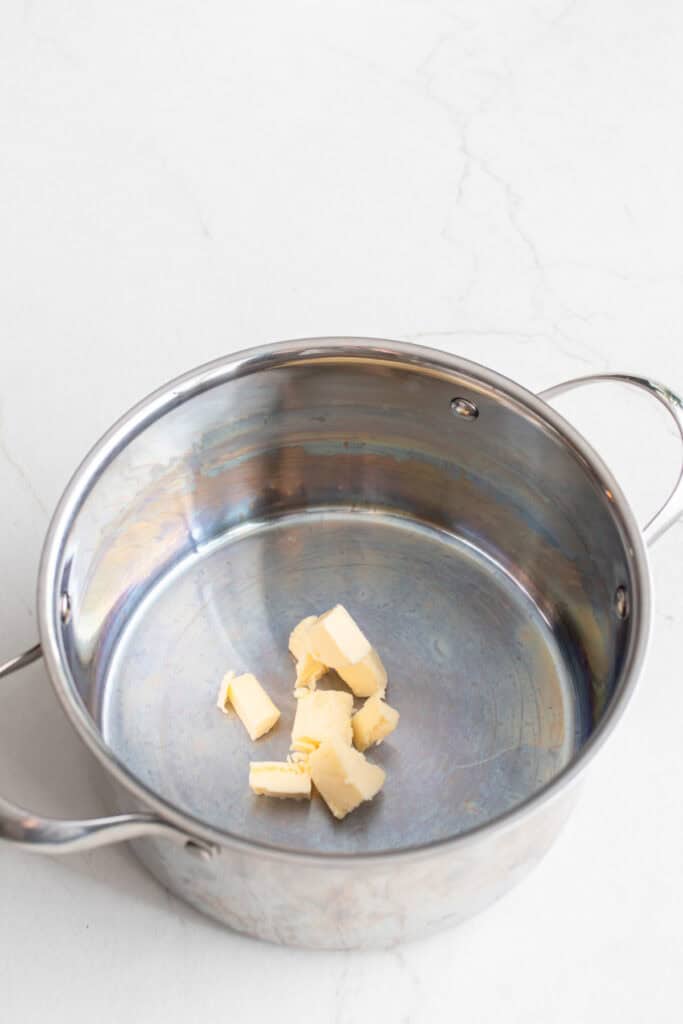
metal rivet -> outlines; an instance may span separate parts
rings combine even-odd
[[[616,589],[615,596],[615,610],[620,619],[627,619],[629,612],[629,602],[627,590],[624,586],[620,586]]]
[[[71,618],[71,602],[69,594],[66,591],[61,594],[60,601],[60,616],[61,620],[64,625],[68,624]]]
[[[474,420],[479,416],[479,410],[475,403],[468,399],[461,397],[456,397],[451,400],[450,406],[453,414],[465,419]]]
[[[188,840],[185,844],[185,851],[198,859],[207,862],[211,860],[212,856],[212,851],[208,848],[192,840]]]

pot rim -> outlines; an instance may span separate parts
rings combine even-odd
[[[475,840],[500,834],[565,793],[584,771],[613,730],[632,696],[648,646],[652,621],[652,588],[649,564],[642,534],[632,510],[611,472],[583,436],[548,403],[514,381],[475,362],[425,346],[381,339],[342,336],[298,339],[250,348],[206,363],[166,383],[148,395],[117,420],[84,457],[68,483],[52,517],[43,546],[37,584],[37,608],[40,640],[49,677],[66,715],[85,744],[113,778],[147,808],[175,827],[218,846],[264,854],[295,862],[353,864],[424,855],[448,849],[461,849]],[[339,360],[395,363],[448,378],[466,377],[493,390],[497,399],[520,405],[571,447],[585,469],[604,491],[611,492],[613,513],[631,563],[634,584],[631,605],[632,633],[611,706],[576,757],[543,787],[496,818],[454,836],[393,850],[359,853],[316,852],[293,849],[246,839],[216,828],[174,806],[140,782],[111,751],[78,696],[62,655],[59,624],[58,573],[62,551],[74,520],[93,483],[107,465],[147,425],[194,396],[230,380],[267,369],[314,360]]]

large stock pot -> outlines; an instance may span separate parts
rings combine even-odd
[[[641,532],[614,478],[583,438],[544,400],[566,387],[617,379],[649,391],[681,425],[681,401],[650,380],[619,375],[568,382],[538,396],[483,367],[436,351],[396,342],[341,338],[284,343],[244,352],[197,369],[162,388],[121,419],[87,456],[65,491],[46,538],[38,586],[40,644],[0,669],[6,675],[42,654],[49,677],[76,731],[98,760],[112,816],[88,821],[48,820],[0,799],[0,838],[34,851],[60,854],[125,839],[164,886],[232,928],[284,944],[346,948],[386,945],[466,918],[508,889],[549,847],[574,802],[577,782],[619,717],[638,678],[649,636],[652,596],[645,542],[653,540],[681,513],[680,478],[664,510]],[[255,799],[246,787],[249,758],[283,758],[294,708],[287,633],[301,617],[337,603],[347,604],[380,651],[389,671],[389,700],[402,711],[400,729],[370,757],[386,765],[388,781],[380,797],[339,823],[318,800],[305,805]],[[284,713],[278,726],[255,747],[213,707],[220,677],[230,667],[258,674]]]

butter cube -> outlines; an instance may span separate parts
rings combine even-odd
[[[319,618],[316,615],[305,617],[290,633],[289,642],[289,650],[297,661],[301,660],[308,651],[308,635],[312,626],[316,624]]]
[[[255,794],[278,798],[310,799],[311,793],[311,774],[309,765],[304,762],[250,762],[249,783],[251,789]]]
[[[352,742],[351,716],[353,708],[353,696],[345,691],[325,691],[317,690],[301,697],[298,701],[292,732],[291,749],[304,753],[309,753],[317,748],[325,739],[336,739],[349,747]]]
[[[326,665],[337,670],[342,666],[359,662],[372,650],[371,645],[349,613],[342,605],[337,605],[330,611],[322,615],[315,624],[311,626],[308,636],[310,650],[317,659]]]
[[[318,616],[310,616],[305,618],[292,630],[289,640],[289,649],[296,659],[296,681],[295,685],[297,689],[306,688],[315,689],[316,683],[327,671],[327,666],[314,657],[310,649],[309,642],[310,629],[318,622]]]
[[[368,697],[374,694],[383,695],[387,685],[387,672],[376,651],[372,649],[358,663],[340,666],[336,671],[357,697]]]
[[[318,619],[305,634],[312,656],[327,666],[335,669],[356,696],[365,697],[385,691],[387,682],[387,673],[378,655],[347,610],[340,604]]]
[[[295,686],[298,688],[304,688],[315,689],[317,683],[327,671],[327,667],[316,660],[310,652],[305,652],[302,658],[297,662],[296,669],[297,673]]]
[[[310,755],[309,762],[313,782],[334,816],[340,820],[364,801],[372,799],[383,786],[385,779],[385,772],[381,767],[368,762],[363,754],[338,739],[327,739]]]
[[[369,698],[362,707],[352,718],[353,737],[355,745],[361,752],[374,744],[379,744],[397,727],[400,716],[398,711],[384,702],[378,694]]]
[[[249,673],[237,676],[230,671],[223,681],[219,695],[219,707],[226,712],[228,701],[237,713],[252,740],[256,740],[270,730],[280,717],[280,712],[255,676]]]

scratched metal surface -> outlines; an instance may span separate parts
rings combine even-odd
[[[191,557],[148,596],[125,629],[109,669],[100,710],[102,731],[115,754],[150,788],[180,808],[218,828],[251,840],[302,851],[354,852],[398,849],[455,835],[499,815],[543,786],[567,763],[582,733],[574,680],[553,633],[525,592],[478,551],[436,530],[390,516],[338,511],[296,514],[244,531],[235,531],[202,554]],[[339,824],[317,798],[309,804],[258,799],[247,790],[248,760],[285,758],[294,711],[292,660],[287,651],[288,632],[302,616],[324,610],[338,601],[351,610],[381,652],[390,674],[388,698],[403,715],[397,733],[368,755],[388,771],[384,793]],[[281,722],[265,737],[253,744],[236,716],[225,717],[214,707],[218,683],[227,669],[256,672],[282,711]]]

